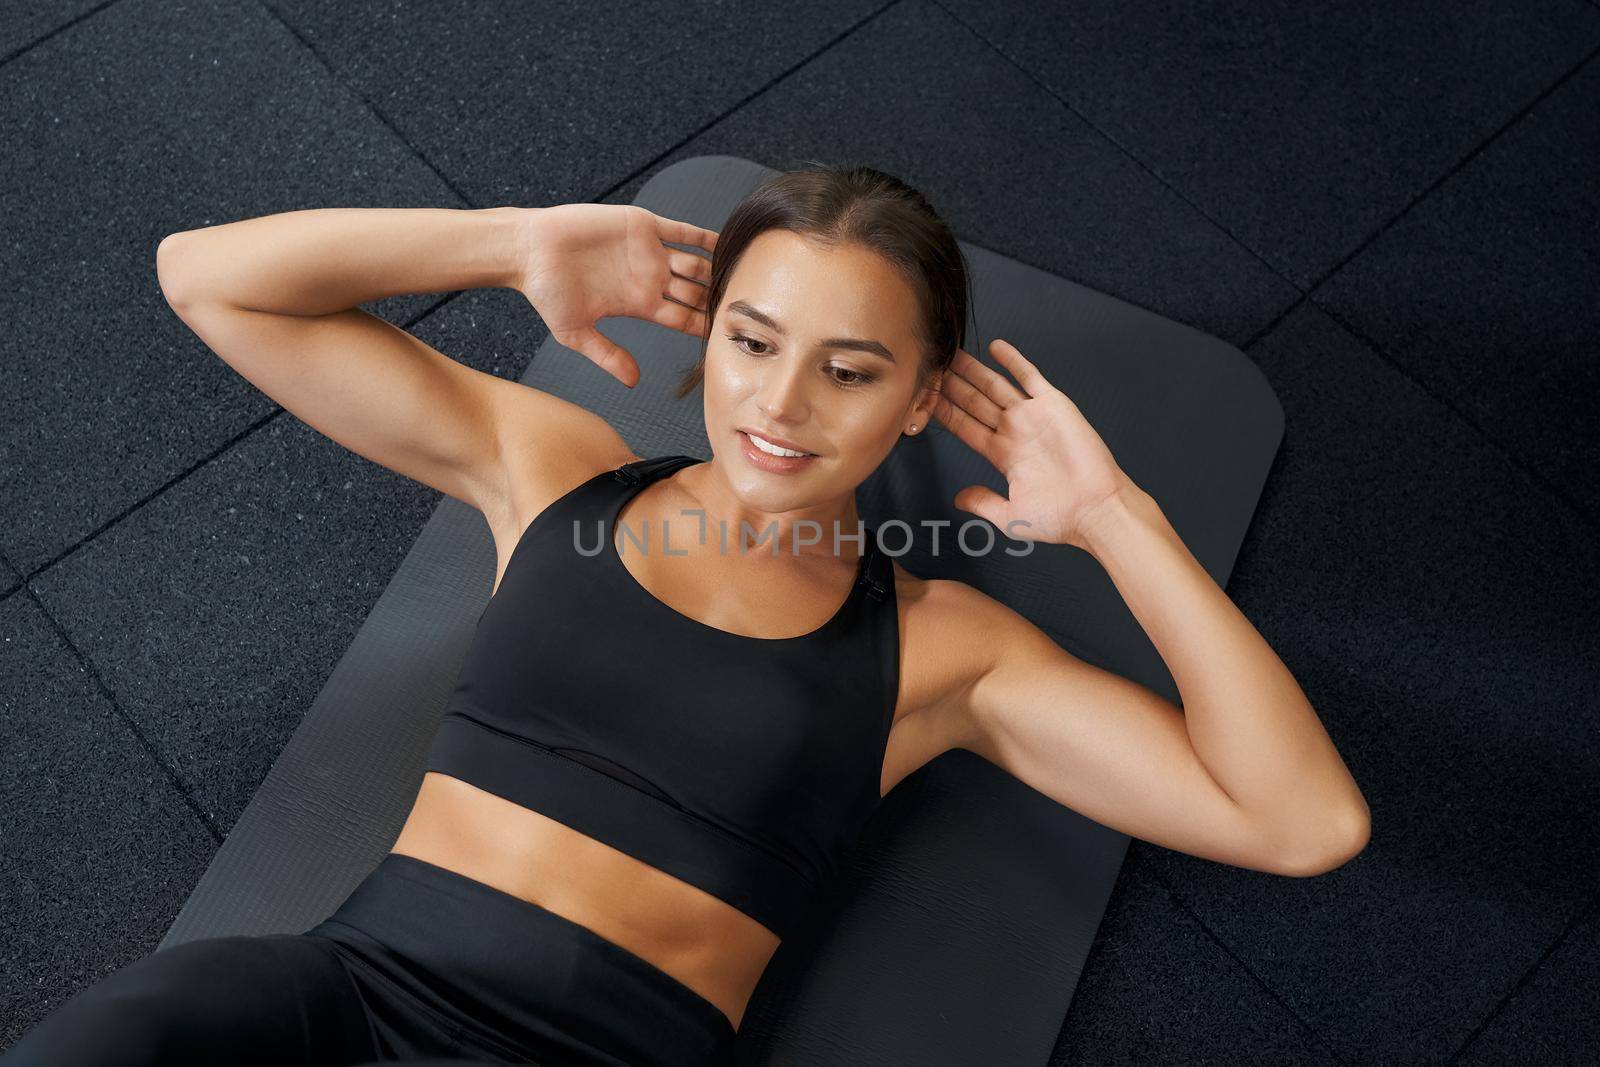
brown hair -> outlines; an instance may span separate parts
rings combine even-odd
[[[830,246],[854,242],[883,256],[916,291],[921,309],[915,332],[925,354],[918,375],[919,392],[933,374],[947,369],[963,340],[970,301],[970,282],[967,262],[951,229],[922,193],[888,173],[866,166],[832,167],[810,159],[804,168],[777,173],[748,194],[735,208],[720,231],[713,256],[707,303],[707,326],[698,361],[680,381],[674,393],[680,400],[702,382],[711,326],[735,268],[753,239],[769,229],[784,229]]]

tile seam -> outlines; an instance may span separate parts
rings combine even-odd
[[[175,790],[205,831],[219,846],[226,836],[199,804],[189,787],[122,706],[114,691],[105,681],[94,660],[77,645],[45,603],[39,592],[26,582],[23,587],[27,595],[69,652],[83,667],[100,696],[108,702],[114,714],[133,735],[137,743],[164,773]]]

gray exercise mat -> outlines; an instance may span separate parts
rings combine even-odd
[[[739,1038],[742,1063],[1042,1064],[1048,1061],[1129,840],[1061,806],[966,750],[953,750],[907,777],[889,795],[838,879],[827,886],[808,920],[778,951],[748,1007]],[[390,848],[420,787],[424,755],[494,579],[492,534],[480,513],[445,496],[159,947],[213,935],[300,932],[326,916]],[[1133,480],[1153,495],[1188,546],[1218,584],[1225,584],[1283,433],[1283,412],[1262,373],[1231,344],[963,241],[973,272],[975,316],[965,347],[986,362],[989,338],[1010,340],[1077,403]],[[1038,545],[1028,558],[921,552],[929,539],[922,532],[899,563],[916,575],[966,580],[1030,618],[1072,653],[1178,700],[1178,692],[1158,654],[1095,559],[1070,546]],[[695,338],[633,319],[609,319],[604,332],[638,357],[642,381],[631,391],[552,339],[543,344],[521,380],[605,416],[639,455],[708,454],[699,391],[677,401],[670,390],[699,353]],[[957,489],[979,482],[1005,492],[1003,478],[938,424],[902,443],[857,495],[866,522],[949,520],[948,535],[973,518],[950,503]],[[705,156],[677,162],[650,179],[634,201],[659,214],[718,231],[742,196],[775,171],[737,157]]]

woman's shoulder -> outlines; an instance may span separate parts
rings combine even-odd
[[[894,563],[894,574],[900,625],[901,706],[910,710],[947,708],[949,698],[966,690],[995,664],[1006,645],[1018,639],[1030,626],[1022,616],[972,585],[956,579],[922,578]]]
[[[957,579],[924,578],[909,571],[891,559],[897,600],[904,621],[903,632],[931,649],[934,656],[987,657],[1033,626],[1024,616],[971,584]]]

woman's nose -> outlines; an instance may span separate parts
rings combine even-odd
[[[774,422],[791,423],[803,420],[807,411],[807,403],[802,375],[798,369],[778,367],[769,369],[762,379],[757,396],[757,405],[764,415]]]

